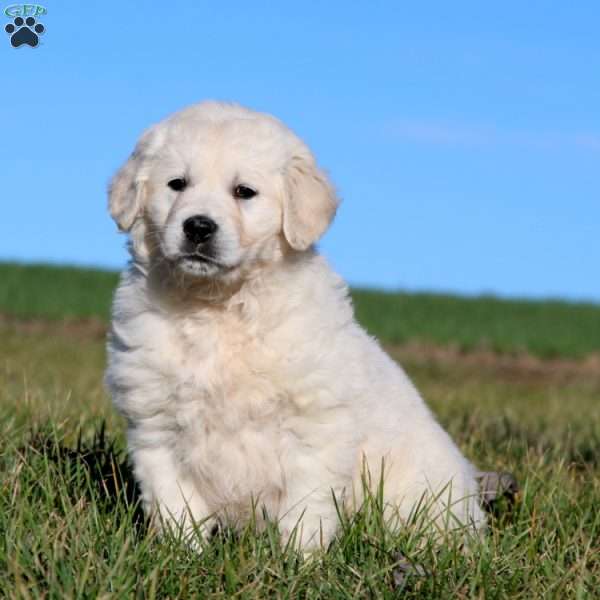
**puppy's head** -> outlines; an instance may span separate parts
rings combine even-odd
[[[122,231],[131,232],[133,255],[140,262],[160,261],[185,274],[195,277],[232,280],[265,263],[279,260],[288,253],[306,251],[326,230],[335,213],[337,201],[332,188],[308,149],[293,133],[272,117],[229,104],[207,102],[185,109],[153,127],[142,136],[130,158],[112,180],[109,193],[109,208],[112,216]]]

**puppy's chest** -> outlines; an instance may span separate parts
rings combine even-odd
[[[171,369],[167,372],[172,395],[169,404],[174,410],[173,415],[179,428],[184,431],[201,427],[204,432],[217,430],[239,432],[241,428],[275,427],[282,416],[280,404],[286,393],[281,384],[285,379],[281,372],[284,362],[283,358],[270,346],[267,333],[252,328],[240,318],[230,315],[223,315],[207,320],[200,321],[189,319],[175,324],[171,331],[173,354],[170,358]]]
[[[208,323],[182,322],[173,331],[178,341],[178,357],[170,374],[172,395],[168,404],[173,427],[177,434],[174,446],[182,464],[187,466],[201,484],[206,500],[213,511],[223,506],[250,506],[252,497],[259,493],[265,495],[264,499],[275,511],[283,486],[280,458],[286,447],[284,431],[290,408],[279,372],[280,360],[260,331],[251,330],[241,321],[231,318],[221,318]]]

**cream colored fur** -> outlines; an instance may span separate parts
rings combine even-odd
[[[423,499],[432,504],[439,524],[448,505],[458,522],[477,529],[483,525],[473,468],[435,420],[405,373],[355,321],[347,287],[312,247],[332,220],[337,204],[334,192],[306,146],[276,119],[230,104],[207,102],[183,110],[146,132],[128,162],[116,175],[110,189],[110,211],[121,229],[130,232],[132,260],[115,295],[106,380],[117,408],[127,417],[129,449],[147,512],[188,528],[201,521],[208,532],[217,520],[234,525],[246,523],[253,511],[277,520],[284,538],[299,524],[297,540],[306,551],[331,540],[339,522],[332,493],[351,511],[361,504],[363,466],[377,484],[383,460],[385,502],[405,520]],[[215,262],[197,262],[184,257],[183,220],[197,214],[210,216],[219,226],[214,242]],[[231,192],[240,183],[259,191],[253,199],[236,199]],[[171,191],[166,182],[183,176],[189,185],[181,192]]]

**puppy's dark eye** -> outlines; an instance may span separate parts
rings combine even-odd
[[[169,188],[173,190],[178,192],[184,190],[187,186],[187,181],[183,178],[177,178],[170,180],[167,184]]]
[[[238,185],[234,188],[233,193],[234,197],[240,199],[248,199],[256,196],[258,192],[251,188],[247,186],[243,185]]]

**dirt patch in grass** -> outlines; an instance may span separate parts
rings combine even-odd
[[[535,378],[560,382],[566,382],[580,378],[595,379],[600,386],[600,353],[593,353],[581,359],[561,358],[551,358],[543,359],[526,353],[512,354],[499,353],[485,349],[480,349],[465,351],[453,346],[442,346],[413,342],[385,347],[392,357],[401,362],[442,365],[446,367],[457,366],[491,372],[506,379],[527,380]]]
[[[0,313],[0,328],[7,329],[28,335],[62,336],[68,338],[102,339],[105,338],[108,330],[107,324],[102,319],[94,317],[90,318],[66,318],[61,320],[31,319],[21,319],[13,316]]]

